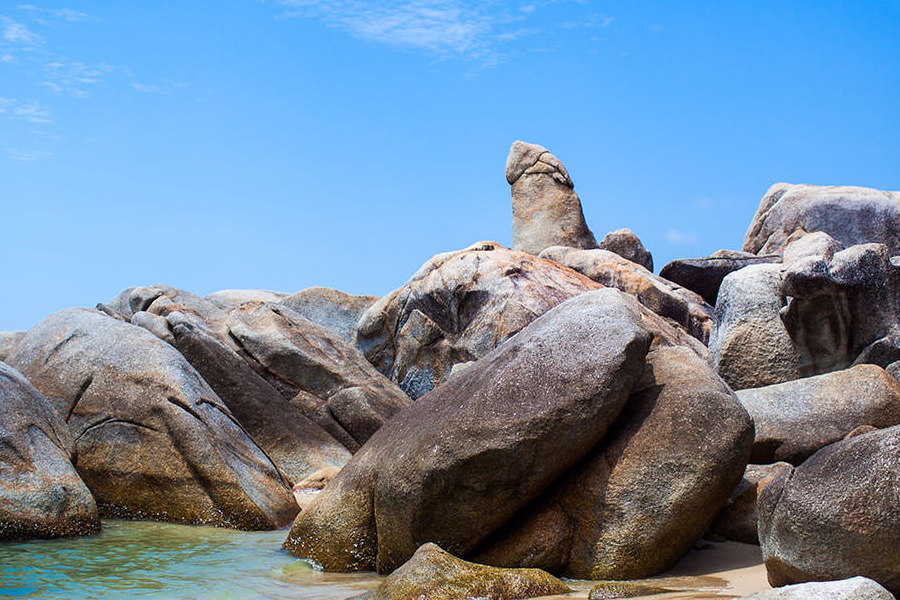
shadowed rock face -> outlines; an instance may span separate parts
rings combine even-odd
[[[581,295],[544,314],[504,344],[413,404],[379,430],[296,520],[284,547],[293,554],[315,560],[328,571],[376,570],[386,574],[411,557],[420,544],[431,539],[459,556],[467,553],[597,444],[621,409],[641,373],[651,336],[643,326],[638,303],[616,290],[605,289]]]
[[[721,538],[748,544],[759,545],[758,526],[758,512],[757,508],[758,498],[762,490],[777,476],[783,472],[790,472],[793,468],[788,462],[778,462],[765,465],[749,464],[746,469],[742,480],[732,494],[728,504],[719,512],[710,528],[710,533]]]
[[[598,248],[596,239],[585,223],[580,201],[573,189],[574,185],[562,163],[542,146],[516,141],[511,146],[506,165],[506,178],[512,189],[513,227],[513,249],[535,255],[547,247],[560,245],[578,248]]]
[[[665,348],[648,353],[643,377],[605,439],[541,497],[485,542],[473,560],[495,565],[536,567],[575,578],[602,579],[627,579],[648,577],[669,568],[699,539],[743,475],[754,433],[750,418],[722,380],[697,356],[685,348]]]
[[[770,255],[758,256],[750,253],[725,250],[720,250],[707,257],[691,259],[678,259],[667,264],[660,271],[659,276],[698,294],[710,305],[715,306],[722,281],[729,274],[750,265],[781,262],[781,257],[777,255]]]
[[[535,569],[502,569],[463,561],[443,551],[437,544],[427,543],[420,547],[408,561],[387,577],[381,585],[373,591],[355,598],[358,600],[418,600],[425,598],[432,600],[458,600],[462,598],[488,598],[492,600],[509,600],[568,593],[573,591],[561,581],[545,572]]]
[[[452,367],[458,363],[477,360],[507,340],[534,319],[565,300],[587,291],[601,288],[600,284],[553,262],[510,250],[491,242],[481,242],[461,251],[439,254],[423,265],[404,286],[387,295],[366,311],[358,324],[357,344],[369,361],[413,398],[417,398],[448,379]]]
[[[810,581],[838,579],[860,575],[873,579],[895,594],[900,593],[900,564],[897,560],[897,543],[900,533],[900,425],[848,438],[825,447],[790,472],[778,476],[762,491],[758,503],[760,540],[770,583],[774,586]]]
[[[239,356],[212,337],[188,323],[178,323],[172,327],[175,346],[210,385],[247,432],[265,452],[292,485],[321,469],[343,465],[352,456],[342,445],[304,415],[247,365]]]
[[[784,461],[797,465],[822,447],[840,440],[856,428],[866,425],[882,428],[900,424],[900,384],[880,367],[873,365],[859,365],[849,369],[759,388],[738,390],[737,397],[753,419],[756,432],[751,462],[762,463]]]
[[[553,260],[586,276],[608,287],[613,287],[633,296],[643,305],[655,313],[676,322],[705,345],[713,328],[713,317],[714,309],[695,293],[655,275],[642,266],[604,249],[584,250],[554,246],[541,251],[540,257]]]
[[[887,192],[864,187],[796,185],[780,183],[772,186],[762,200],[745,237],[743,250],[756,254],[780,254],[791,240],[806,233],[825,232],[845,247],[869,243],[884,243],[892,254],[900,254],[900,192]]]
[[[52,406],[20,373],[5,363],[0,362],[0,541],[84,535],[99,532],[100,522],[94,499],[70,462],[73,450],[72,436]]]
[[[63,416],[74,438],[76,468],[95,497],[102,515],[222,525],[245,529],[277,528],[288,522],[297,512],[290,491],[269,458],[249,437],[199,374],[175,349],[144,330],[91,310],[71,309],[50,316],[28,332],[9,359],[54,404],[59,414]]]

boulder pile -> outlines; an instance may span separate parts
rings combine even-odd
[[[598,243],[586,222],[571,177],[559,159],[542,146],[515,141],[505,167],[512,197],[512,249],[487,240],[430,258],[407,282],[381,298],[312,287],[293,294],[264,290],[223,290],[204,297],[165,285],[131,287],[93,309],[72,308],[51,315],[28,332],[0,332],[0,540],[96,533],[102,517],[152,519],[262,530],[292,525],[283,548],[330,571],[376,571],[390,576],[365,598],[474,597],[521,598],[569,591],[555,576],[608,580],[596,597],[672,567],[703,535],[759,544],[773,586],[836,579],[827,594],[900,594],[900,382],[900,194],[862,188],[776,184],[764,195],[741,248],[671,262],[654,275],[652,256],[632,230],[615,228]],[[788,587],[778,598],[807,593]]]

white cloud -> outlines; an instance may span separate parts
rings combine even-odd
[[[40,150],[24,150],[12,148],[7,148],[3,151],[13,160],[22,163],[34,162],[34,161],[52,156],[51,152]]]
[[[48,79],[41,84],[58,93],[66,92],[79,97],[83,97],[89,95],[84,87],[98,84],[108,75],[114,71],[114,66],[104,63],[100,63],[96,65],[87,65],[83,63],[73,61],[55,60],[45,65]]]
[[[666,233],[665,237],[667,241],[674,244],[685,245],[695,244],[698,240],[697,234],[693,232],[686,232],[673,229],[669,229]]]
[[[53,9],[51,8],[43,8],[32,5],[19,5],[17,9],[31,13],[37,21],[43,24],[52,24],[47,21],[52,20],[70,22],[78,22],[90,20],[97,18],[88,14],[68,8]]]
[[[43,41],[41,36],[31,31],[24,25],[13,20],[13,19],[0,15],[0,23],[2,23],[2,38],[10,43],[18,45],[34,45],[39,44]]]

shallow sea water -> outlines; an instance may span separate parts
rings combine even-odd
[[[360,594],[377,585],[381,579],[371,574],[329,574],[316,571],[305,561],[300,561],[280,549],[288,530],[268,532],[244,532],[212,527],[179,525],[163,523],[104,520],[102,533],[95,536],[58,540],[43,540],[18,543],[0,543],[0,598],[83,599],[177,599],[182,600],[341,599]]]

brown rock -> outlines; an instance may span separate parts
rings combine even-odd
[[[603,238],[599,244],[599,249],[610,251],[630,261],[642,266],[652,273],[653,269],[653,261],[651,253],[645,248],[639,238],[630,229],[624,228],[610,232]]]
[[[710,528],[709,532],[716,537],[748,544],[759,545],[758,528],[758,517],[757,504],[759,495],[766,485],[783,472],[789,472],[793,467],[787,462],[778,462],[773,464],[759,465],[748,465],[745,471],[743,479],[732,494],[728,504],[720,511]]]

